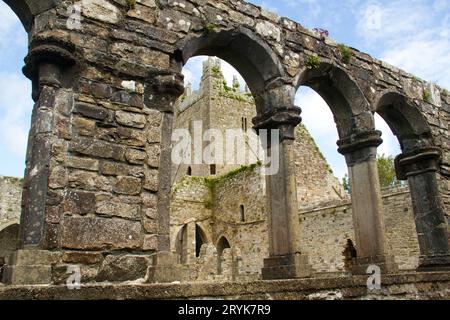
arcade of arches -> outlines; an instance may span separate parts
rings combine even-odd
[[[68,24],[71,1],[49,0],[4,0],[20,18],[29,35],[29,53],[25,60],[24,74],[32,81],[34,105],[26,165],[20,233],[20,246],[4,273],[7,284],[53,284],[58,278],[58,264],[96,265],[107,255],[100,268],[122,271],[108,273],[104,281],[123,281],[140,279],[142,270],[146,270],[148,282],[177,281],[179,258],[171,253],[170,210],[172,180],[171,141],[175,102],[185,92],[181,68],[192,57],[200,55],[216,56],[232,64],[245,79],[256,105],[255,129],[280,129],[280,169],[276,175],[266,177],[268,245],[262,271],[263,279],[289,279],[314,276],[308,257],[302,249],[298,211],[297,188],[293,174],[295,129],[301,122],[301,109],[294,105],[295,93],[300,86],[309,86],[322,96],[333,112],[339,134],[338,149],[347,161],[351,187],[355,247],[358,255],[354,262],[354,274],[365,273],[368,265],[377,264],[386,273],[396,273],[395,259],[387,250],[384,211],[376,164],[377,147],[382,143],[381,133],[375,130],[373,113],[377,112],[385,119],[399,140],[403,153],[396,158],[397,176],[409,183],[420,252],[419,271],[444,270],[450,268],[450,256],[446,215],[450,210],[450,137],[448,129],[450,118],[450,97],[446,91],[352,48],[350,61],[344,58],[338,45],[292,21],[245,2],[236,0],[201,1],[165,0],[138,1],[134,9],[119,0],[82,1],[82,20],[79,28]],[[230,270],[228,258],[236,254],[226,238],[208,247],[208,236],[193,224],[180,234],[176,244],[181,252],[193,229],[205,250],[222,249],[221,270]],[[198,252],[184,252],[184,260],[204,249],[196,248]]]

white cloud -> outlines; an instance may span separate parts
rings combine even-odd
[[[22,76],[14,74],[4,73],[0,73],[0,88],[2,88],[2,95],[0,95],[0,144],[4,146],[11,151],[13,156],[20,158],[21,160],[25,158],[28,134],[30,122],[30,115],[32,108],[32,103],[29,94],[31,91],[31,85],[29,81]]]
[[[449,2],[438,0],[431,4],[427,1],[422,0],[408,1],[397,0],[383,3],[373,2],[362,8],[358,24],[358,33],[370,46],[379,50],[382,42],[383,47],[379,55],[381,59],[429,81],[433,81],[450,88],[450,75],[448,71],[450,67],[450,22],[450,15],[446,9],[450,7]],[[379,27],[372,23],[370,13],[370,8],[376,8],[375,12],[379,17]],[[442,14],[448,13],[442,18]]]

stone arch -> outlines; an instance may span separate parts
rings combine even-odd
[[[13,10],[20,20],[22,24],[27,32],[31,29],[34,22],[34,17],[39,14],[48,10],[56,6],[62,0],[38,0],[40,1],[32,0],[2,0]]]
[[[14,221],[4,225],[0,229],[0,258],[7,262],[10,254],[19,248],[19,231],[20,227],[18,221]]]
[[[313,69],[304,68],[298,75],[295,80],[295,88],[297,89],[301,86],[305,86],[309,87],[318,93],[326,102],[330,108],[334,116],[340,138],[344,138],[355,133],[374,130],[374,124],[373,117],[370,113],[370,105],[358,84],[347,71],[340,67],[328,62],[322,62],[317,68]]]
[[[225,249],[227,249],[231,248],[231,245],[227,238],[225,236],[221,236],[217,242],[216,248],[217,247],[218,256],[220,257]]]
[[[383,91],[375,102],[375,110],[386,122],[398,139],[404,153],[419,147],[424,147],[424,144],[431,144],[431,129],[426,119],[421,111],[417,107],[411,99],[395,91]]]
[[[284,77],[284,69],[282,64],[277,56],[267,43],[247,28],[243,27],[238,27],[234,29],[208,32],[201,35],[190,35],[180,41],[176,47],[175,53],[175,57],[183,66],[190,58],[201,55],[216,56],[228,62],[241,74],[257,101],[258,112],[261,113],[263,107],[258,107],[258,101],[257,97],[263,93],[267,85]]]
[[[203,229],[199,224],[196,224],[195,227],[195,240],[196,246],[195,250],[197,259],[199,257],[201,253],[201,249],[203,245],[209,243],[206,233]]]
[[[187,229],[187,225],[183,225],[180,229],[177,234],[177,236],[175,242],[175,248],[179,261],[179,263],[183,264],[187,263],[188,249]]]
[[[376,110],[383,118],[397,137],[401,145],[402,153],[396,159],[396,172],[399,180],[408,180],[413,205],[414,215],[420,250],[419,270],[428,270],[428,268],[448,264],[450,260],[450,251],[445,213],[446,211],[440,195],[437,178],[440,168],[441,150],[434,146],[431,129],[425,117],[412,100],[395,91],[387,91],[381,93],[375,104]]]

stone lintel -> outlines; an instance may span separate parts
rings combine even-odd
[[[416,176],[424,173],[431,172],[437,172],[439,169],[439,164],[441,157],[441,152],[439,148],[435,147],[429,147],[427,148],[422,148],[406,154],[402,154],[397,157],[395,161],[397,175],[399,180],[407,180],[408,177],[412,176]]]
[[[295,130],[296,126],[300,124],[302,120],[300,115],[302,111],[299,107],[281,107],[272,110],[268,113],[258,116],[253,119],[254,128],[259,134],[259,130],[266,129],[266,130],[279,129],[280,131],[280,137],[281,141],[286,140],[295,140]]]
[[[358,163],[364,162],[370,159],[376,159],[377,153],[376,148],[381,145],[383,141],[381,138],[382,132],[377,130],[372,130],[374,131],[369,131],[350,135],[349,137],[341,139],[337,143],[338,147],[338,152],[345,156],[348,165],[352,166]]]

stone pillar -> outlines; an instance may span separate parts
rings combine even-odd
[[[161,151],[158,184],[158,214],[157,212],[158,228],[157,243],[156,248],[157,252],[154,257],[153,267],[150,267],[150,282],[170,282],[182,279],[181,271],[176,263],[177,259],[175,255],[170,252],[170,221],[171,179],[172,164],[171,153],[171,139],[173,123],[173,117],[175,102],[184,92],[183,74],[167,71],[156,71],[148,76],[145,94],[145,100],[147,107],[160,111],[163,115],[161,141]]]
[[[25,60],[26,64],[23,70],[24,74],[33,81],[33,97],[35,103],[32,115],[32,124],[29,137],[22,203],[22,211],[20,227],[20,250],[14,253],[10,260],[10,265],[6,267],[4,275],[4,282],[11,284],[46,284],[51,282],[51,263],[55,261],[55,255],[46,250],[53,249],[56,229],[52,221],[50,206],[56,194],[49,188],[64,182],[64,174],[60,178],[56,173],[58,168],[54,160],[54,149],[62,135],[59,123],[62,119],[58,104],[59,94],[62,88],[70,85],[72,67],[77,63],[72,53],[74,49],[72,45],[60,39],[49,37],[35,37],[30,44],[30,51]],[[67,108],[66,104],[63,108]]]
[[[269,130],[278,129],[280,134],[279,153],[279,171],[273,175],[268,175],[266,178],[268,205],[269,258],[265,259],[262,274],[263,279],[287,279],[305,277],[312,275],[312,268],[309,264],[307,256],[301,250],[300,245],[298,208],[293,153],[294,129],[301,121],[300,108],[279,108],[267,114],[254,119],[255,129],[259,131],[263,129]],[[269,143],[266,151],[269,155],[275,147]]]
[[[384,221],[384,211],[377,164],[377,147],[382,144],[381,131],[371,131],[353,135],[348,138],[338,141],[339,151],[341,154],[345,155],[349,173],[351,192],[353,217],[357,254],[357,258],[353,261],[352,272],[355,274],[365,274],[369,265],[376,265],[380,267],[383,273],[392,273],[398,270],[393,257],[388,255]]]
[[[408,180],[410,187],[420,250],[419,271],[423,271],[450,270],[450,261],[449,238],[445,216],[445,211],[441,199],[437,183],[436,174],[439,170],[439,165],[441,153],[439,148],[430,147],[416,150],[412,152],[401,155],[396,158],[396,169],[399,180]]]

